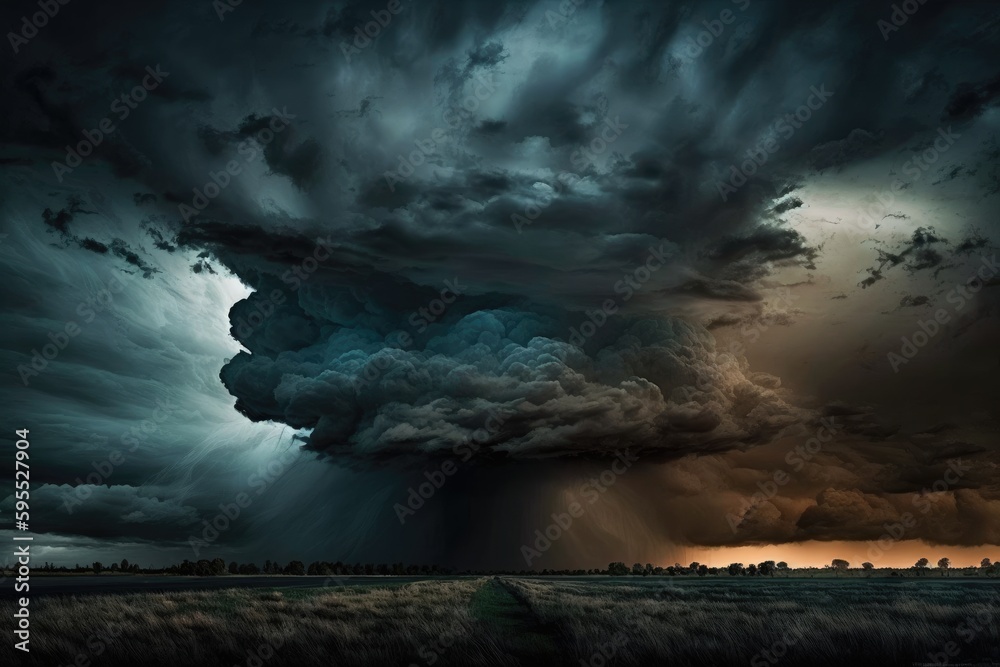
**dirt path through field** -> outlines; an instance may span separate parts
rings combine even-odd
[[[512,654],[521,664],[528,665],[546,664],[551,665],[561,664],[562,658],[556,627],[552,624],[542,624],[526,603],[521,600],[499,579],[492,579],[482,586],[475,594],[470,604],[470,609],[474,617],[489,623],[503,639]]]

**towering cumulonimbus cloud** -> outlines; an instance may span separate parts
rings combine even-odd
[[[222,369],[222,380],[238,400],[236,407],[252,418],[274,420],[311,431],[306,440],[310,447],[330,453],[375,458],[452,454],[473,441],[483,457],[538,458],[564,456],[609,456],[627,446],[642,454],[665,457],[739,447],[762,441],[807,417],[804,411],[794,409],[740,365],[720,366],[712,337],[699,327],[673,318],[638,319],[608,316],[592,343],[581,348],[563,339],[570,328],[561,313],[536,313],[513,307],[469,310],[458,305],[423,335],[410,335],[405,329],[384,332],[368,317],[360,317],[366,304],[338,290],[311,285],[303,290],[296,312],[300,325],[284,339],[296,345],[274,354],[269,320],[243,342],[251,351],[240,353]],[[292,317],[288,306],[272,324],[282,329]],[[346,313],[356,324],[333,321]],[[306,330],[314,334],[310,340],[299,338]],[[336,313],[327,311],[335,299]]]
[[[90,549],[101,540],[155,540],[183,550],[188,533],[265,465],[271,448],[304,443],[307,451],[226,539],[238,546],[284,543],[286,559],[351,542],[351,557],[399,560],[392,503],[408,494],[412,462],[427,469],[475,444],[478,464],[441,491],[440,508],[423,512],[442,540],[403,539],[420,558],[509,565],[519,555],[492,552],[496,541],[528,534],[619,449],[642,457],[550,561],[574,567],[579,553],[601,560],[658,558],[667,541],[714,547],[811,540],[878,539],[881,525],[913,510],[911,498],[940,481],[953,457],[975,462],[928,512],[912,536],[945,545],[996,541],[988,519],[997,515],[995,420],[997,277],[967,291],[970,272],[989,270],[997,245],[997,10],[993,3],[925,3],[897,29],[885,29],[893,8],[861,0],[810,2],[408,2],[383,22],[384,0],[229,4],[190,2],[67,4],[0,69],[0,182],[7,307],[0,346],[16,388],[3,398],[39,425],[46,479],[37,496],[65,541]],[[164,398],[180,406],[101,485],[77,482]],[[837,438],[796,470],[787,458],[830,417],[843,427]],[[70,321],[87,326],[35,377],[32,354]],[[115,103],[141,86],[148,67],[164,74],[134,107]],[[74,516],[60,510],[58,500],[78,487],[94,501]],[[780,469],[791,480],[772,498],[752,500]],[[301,538],[322,523],[332,536],[321,546]],[[1,25],[21,26],[22,8],[8,4]],[[115,129],[87,146],[105,117]],[[464,514],[478,500],[475,527]]]

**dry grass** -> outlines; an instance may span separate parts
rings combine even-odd
[[[429,656],[430,644],[455,636],[454,644],[440,652],[435,664],[471,664],[483,658],[493,664],[511,664],[487,623],[474,617],[469,610],[471,599],[486,580],[428,581],[384,588],[371,586],[336,589],[273,591],[231,589],[216,591],[74,597],[70,598],[39,597],[31,602],[31,661],[8,640],[0,650],[1,664],[71,665],[81,654],[96,667],[206,665],[294,665],[371,665],[428,664],[420,651]],[[13,612],[13,602],[3,602],[0,611],[8,619]],[[262,659],[254,662],[248,650]]]
[[[927,654],[940,654],[953,641],[953,655],[938,664],[1000,665],[1000,636],[997,586],[989,584],[964,585],[831,580],[782,582],[725,580],[672,583],[667,577],[629,583],[591,583],[512,579],[507,583],[541,621],[555,623],[569,651],[581,656],[593,655],[619,632],[625,641],[609,664],[734,665],[871,665],[879,667],[935,663]]]
[[[79,667],[236,665],[252,667],[331,665],[581,665],[743,665],[878,666],[928,664],[952,642],[956,651],[945,664],[1000,664],[997,585],[991,582],[903,582],[816,580],[781,581],[728,579],[680,581],[653,577],[619,580],[569,581],[510,578],[502,582],[484,579],[432,580],[403,584],[322,589],[262,590],[258,589],[73,597],[39,597],[31,602],[32,637],[30,657],[14,651],[9,636],[0,649],[0,664],[75,665]],[[0,613],[10,619],[13,601],[0,602]],[[775,647],[782,656],[762,654]]]

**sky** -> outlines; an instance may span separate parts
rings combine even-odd
[[[839,557],[883,567],[948,556],[958,566],[1000,559],[999,415],[1000,245],[1000,12],[995,3],[720,2],[225,2],[61,4],[47,15],[29,2],[6,3],[0,14],[7,31],[0,71],[0,258],[4,309],[0,345],[6,429],[30,429],[32,527],[38,559],[68,565],[124,558],[146,565],[208,558],[433,563],[460,568],[595,568],[613,561],[671,563],[779,560],[809,567]],[[3,485],[0,512],[14,511],[13,483]]]

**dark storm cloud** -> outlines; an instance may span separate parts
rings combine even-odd
[[[763,297],[757,292],[741,283],[735,281],[695,278],[683,284],[674,290],[676,294],[687,294],[698,297],[712,299],[739,301],[760,301]]]
[[[314,450],[368,462],[445,456],[498,415],[504,420],[483,446],[484,475],[500,486],[502,459],[587,459],[632,446],[653,461],[671,459],[712,480],[720,458],[765,449],[830,412],[802,408],[777,377],[751,371],[745,360],[721,364],[711,334],[759,324],[791,325],[804,310],[774,305],[775,272],[788,284],[837,262],[824,254],[824,238],[795,221],[811,204],[800,190],[818,172],[834,173],[924,143],[943,119],[968,128],[995,112],[993,7],[976,3],[929,3],[886,43],[875,26],[886,8],[863,2],[582,3],[567,17],[559,3],[454,2],[410,3],[361,50],[349,52],[357,33],[385,3],[371,2],[242,4],[219,21],[211,3],[68,5],[0,74],[4,175],[15,174],[38,195],[28,216],[83,284],[92,284],[91,265],[146,276],[140,294],[94,330],[106,340],[72,347],[37,384],[45,400],[94,402],[103,412],[85,422],[109,438],[116,419],[140,419],[138,412],[114,406],[156,393],[157,382],[190,391],[175,437],[192,442],[218,415],[196,417],[194,408],[210,388],[229,390],[237,410],[255,420],[289,424]],[[839,411],[860,450],[877,443],[875,463],[845,457],[811,469],[795,493],[746,519],[760,529],[736,535],[690,523],[678,531],[700,543],[863,536],[899,506],[878,491],[881,481],[903,494],[918,480],[920,467],[893,453],[912,444],[863,409]],[[161,534],[184,540],[181,522],[203,517],[219,500],[206,490],[211,473],[140,492],[137,486],[168,464],[174,442],[164,442],[96,498],[86,522],[52,521],[65,533],[90,530],[108,539]],[[159,62],[171,74],[58,188],[48,172],[109,110],[109,101],[135,85],[144,67]],[[880,253],[864,284],[938,270],[950,262],[951,246],[932,230],[908,227]],[[15,364],[66,314],[31,310],[66,284],[55,270],[4,294],[18,314],[5,351]],[[201,293],[183,280],[215,285],[229,270],[255,292],[231,306],[228,331],[245,351],[214,350],[185,305]],[[970,475],[938,523],[990,517],[997,501]],[[986,145],[979,162],[940,172],[986,193],[997,190],[996,145]],[[770,139],[779,143],[726,201],[717,186]],[[719,474],[719,495],[751,495],[765,470]],[[695,55],[689,45],[725,9],[738,19]],[[806,120],[780,129],[821,85],[834,94]],[[995,307],[989,288],[977,298],[974,319],[961,337],[980,340],[980,324]],[[126,186],[102,203],[66,197],[118,178]],[[66,447],[66,461],[48,483],[68,486],[84,456]],[[220,190],[196,216],[179,211],[211,182]],[[225,468],[230,456],[213,444],[190,465]],[[293,116],[284,132],[261,139],[277,108]],[[649,527],[693,512],[663,510],[674,498],[649,511]],[[983,238],[968,234],[953,250],[968,255],[987,248]],[[681,498],[692,498],[694,482],[678,474],[668,487]],[[366,510],[351,535],[370,534],[375,510]],[[957,540],[994,539],[985,528],[967,527]],[[102,515],[137,526],[131,530],[95,526]],[[242,171],[220,186],[226,165],[235,160]],[[186,331],[163,344],[164,322]],[[3,8],[7,25],[18,24],[20,9]],[[329,515],[344,514],[345,502],[329,502]],[[310,468],[314,487],[333,485]]]
[[[760,227],[745,235],[727,238],[708,250],[708,258],[736,267],[750,259],[750,265],[755,267],[766,263],[782,261],[800,261],[806,269],[815,269],[814,260],[820,255],[817,249],[809,247],[803,236],[795,230],[770,227]]]
[[[289,121],[286,114],[262,115],[252,114],[242,120],[237,128],[232,130],[221,130],[211,127],[202,127],[199,133],[205,149],[212,155],[221,155],[226,147],[237,148],[239,153],[252,149],[249,142],[255,139],[263,148],[264,159],[273,172],[288,176],[297,187],[305,189],[315,180],[322,161],[320,145],[314,140],[308,139],[296,144],[292,132],[284,132],[285,126]]]
[[[502,424],[482,446],[482,457],[544,458],[566,455],[609,455],[623,445],[665,457],[732,447],[769,438],[807,416],[738,371],[718,376],[710,339],[678,321],[609,321],[586,352],[558,339],[568,325],[556,317],[507,309],[455,314],[429,329],[429,337],[405,337],[393,348],[384,348],[385,340],[362,326],[343,326],[341,336],[283,352],[280,357],[241,353],[223,370],[223,382],[240,398],[236,406],[254,419],[276,419],[299,428],[314,428],[307,441],[310,447],[331,453],[380,458],[453,453],[493,419]],[[299,301],[302,324],[318,318],[313,291],[306,287]],[[750,412],[745,417],[732,409],[736,399]],[[351,303],[341,301],[337,314],[348,314]],[[717,386],[707,382],[710,375],[723,378]],[[329,327],[321,322],[314,331]]]
[[[78,214],[93,214],[95,211],[89,211],[84,209],[84,203],[82,199],[76,196],[71,196],[68,200],[66,207],[57,211],[47,208],[42,212],[42,219],[44,224],[61,235],[65,236],[69,236],[69,225]]]
[[[129,265],[138,269],[145,279],[160,271],[145,260],[122,239],[113,237],[108,243],[101,242],[89,237],[82,238],[70,233],[70,226],[79,214],[96,215],[97,211],[84,208],[85,204],[82,198],[75,195],[68,197],[67,206],[57,211],[47,208],[42,211],[43,223],[52,231],[58,232],[67,245],[73,244],[82,249],[102,255],[109,254],[125,261]],[[169,250],[170,246],[161,240],[156,244],[158,248]]]
[[[717,448],[762,438],[734,418],[734,385],[764,397],[747,377],[736,377],[719,397],[692,390],[695,375],[713,364],[699,333],[668,326],[638,338],[633,330],[651,310],[684,300],[759,302],[766,298],[761,282],[777,267],[815,270],[823,250],[774,217],[801,207],[803,201],[779,185],[804,164],[821,169],[872,156],[892,111],[852,103],[868,91],[905,85],[891,67],[856,67],[863,59],[888,62],[881,45],[854,30],[869,17],[861,5],[741,6],[749,22],[694,59],[684,51],[689,23],[675,5],[583,7],[570,22],[553,21],[542,6],[511,9],[474,2],[443,14],[438,7],[409,6],[360,52],[344,58],[341,42],[353,39],[375,5],[354,3],[281,17],[268,12],[255,27],[262,50],[278,61],[257,80],[276,92],[286,88],[279,72],[323,36],[330,61],[325,76],[306,67],[302,75],[317,88],[302,87],[277,107],[294,109],[290,129],[262,146],[258,134],[275,119],[260,111],[199,123],[194,140],[208,166],[236,158],[245,142],[261,150],[268,178],[296,186],[310,215],[265,214],[239,199],[237,177],[201,216],[184,218],[173,240],[157,227],[148,229],[157,249],[202,248],[259,292],[232,309],[233,335],[249,349],[228,363],[221,376],[245,415],[314,430],[307,440],[316,448],[383,455],[444,450],[473,430],[470,419],[501,407],[514,413],[492,450],[532,457],[603,449],[603,438],[680,452],[702,438]],[[741,158],[752,140],[821,84],[833,91],[833,109],[819,109],[729,203],[719,200],[711,179]],[[17,75],[19,90],[72,137],[81,129],[80,107],[57,89],[61,74],[38,66]],[[140,180],[172,191],[203,176],[178,173],[165,143],[132,133],[127,148],[149,160]],[[149,114],[160,117],[174,104],[204,105],[205,75],[178,64],[169,91],[151,101]],[[910,248],[883,254],[878,274],[897,263],[915,271],[941,264],[935,238],[917,233]],[[587,312],[609,299],[620,309],[581,350],[566,343]],[[466,286],[445,314],[410,317],[433,302],[448,280]],[[93,239],[86,248],[115,255],[149,274],[139,255],[118,240]],[[383,356],[393,367],[362,390],[357,377]],[[805,49],[809,36],[840,31],[852,48],[816,43]],[[142,69],[133,62],[106,62],[116,84]],[[577,427],[583,406],[603,404],[584,437]],[[581,30],[599,30],[602,39],[570,51]],[[684,87],[705,80],[715,86],[696,99],[686,99]],[[796,63],[794,81],[761,74]],[[249,17],[235,10],[216,40]],[[670,248],[671,259],[645,265],[656,248]],[[766,45],[780,33],[788,46],[780,55]],[[241,327],[255,311],[268,314],[261,326]],[[691,351],[683,362],[666,354],[674,345]],[[920,47],[900,39],[894,59]],[[191,264],[196,273],[214,270],[206,257]],[[406,334],[412,346],[402,351],[391,342]],[[145,46],[142,54],[157,62],[156,42]],[[63,230],[71,220],[52,213],[52,224]],[[513,381],[507,372],[515,359],[523,377]],[[309,266],[308,282],[288,274]],[[605,372],[612,359],[622,367],[616,375]],[[661,362],[670,370],[650,380]],[[276,289],[283,303],[268,303]]]
[[[821,144],[812,149],[810,156],[811,163],[816,169],[821,171],[828,168],[837,167],[877,154],[880,138],[865,130],[856,127],[846,138]]]
[[[907,295],[900,300],[900,307],[917,307],[927,305],[930,301],[929,297],[925,295],[919,295],[915,296]]]
[[[1000,76],[995,76],[990,79],[977,84],[966,82],[959,84],[954,91],[945,110],[945,120],[962,121],[972,119],[984,113],[987,109],[996,104],[996,100],[1000,95]]]
[[[875,267],[871,267],[867,269],[870,276],[860,283],[863,288],[871,286],[883,277],[886,271],[900,265],[909,273],[937,267],[944,261],[944,256],[938,247],[949,244],[948,240],[939,235],[933,228],[920,227],[915,230],[909,239],[898,244],[892,251],[877,247],[879,265]]]

